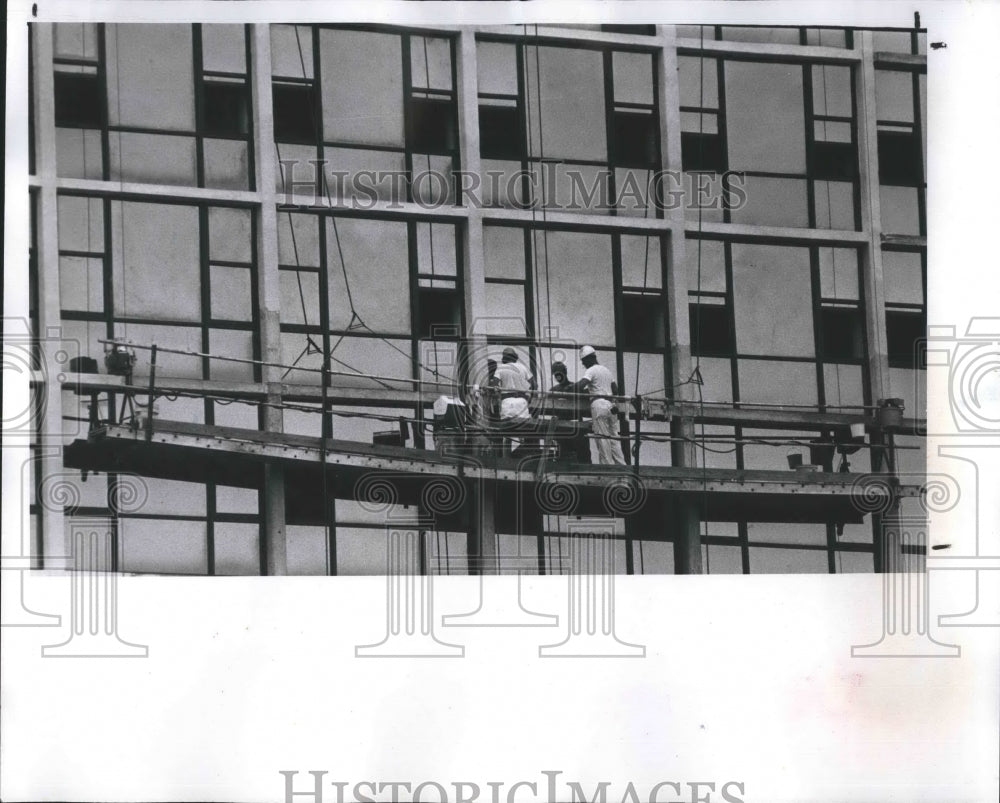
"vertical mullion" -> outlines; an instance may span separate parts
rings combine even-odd
[[[248,149],[248,185],[251,192],[260,191],[256,179],[256,161],[258,157],[255,138],[256,120],[255,104],[251,87],[253,65],[252,58],[250,25],[243,25],[244,35],[245,59],[246,68],[244,90],[247,103],[247,117],[248,127],[246,140]]]
[[[811,286],[811,302],[813,313],[813,323],[815,366],[817,380],[818,400],[823,411],[827,403],[825,383],[826,346],[823,335],[822,316],[823,311],[821,299],[821,281],[817,246],[810,246],[809,251]],[[838,403],[842,403],[842,400],[838,399]]]
[[[110,179],[110,146],[107,78],[107,62],[106,29],[105,23],[97,23],[98,72],[98,78],[101,90],[101,140],[102,162],[102,179],[106,181]]]
[[[401,46],[402,90],[404,142],[404,167],[408,179],[406,183],[407,191],[406,198],[407,202],[413,202],[413,156],[409,140],[412,93],[412,77],[410,65],[411,55],[411,34],[399,34]]]
[[[202,30],[200,22],[191,25],[192,32],[194,85],[195,107],[196,176],[197,186],[201,188],[205,187],[204,150],[203,136],[204,130],[204,86],[202,40]]]
[[[725,77],[725,59],[720,57],[716,59],[717,65],[717,93],[718,97],[717,124],[723,172],[721,176],[727,176],[729,171],[728,150],[728,136],[726,108]],[[728,178],[724,178],[725,186],[720,186],[722,197],[723,219],[724,223],[731,223],[731,211],[729,207]],[[723,180],[720,176],[720,185]]]
[[[815,174],[815,113],[813,91],[813,69],[826,69],[822,66],[814,66],[804,63],[802,67],[803,83],[803,103],[804,107],[806,158],[808,227],[812,229],[817,228]],[[833,210],[827,210],[831,215]]]
[[[608,190],[609,210],[611,216],[618,216],[616,185],[617,187],[616,174],[618,156],[615,139],[615,114],[613,68],[613,55],[611,49],[605,49],[602,54],[603,60],[603,68],[605,111],[606,149],[608,168]]]

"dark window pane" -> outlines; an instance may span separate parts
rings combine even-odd
[[[519,128],[519,116],[517,107],[480,105],[479,112],[481,154],[483,158],[517,160],[523,159],[523,140]]]
[[[864,355],[863,319],[860,310],[848,308],[822,308],[821,316],[822,355],[826,361],[839,362],[847,362],[862,359]]]
[[[659,295],[624,294],[622,299],[623,317],[623,349],[639,351],[647,351],[665,348],[665,330],[664,299]]]
[[[811,173],[813,178],[823,180],[853,180],[855,173],[855,151],[853,145],[849,143],[827,142],[815,142],[813,148],[813,155]]]
[[[408,112],[406,139],[408,149],[419,153],[449,155],[457,146],[457,135],[453,102],[445,99],[413,97],[410,101]]]
[[[275,82],[273,86],[274,132],[276,141],[294,143],[314,143],[316,139],[314,88],[310,85],[279,84]]]
[[[242,136],[248,133],[248,110],[246,86],[244,83],[205,81],[203,85],[203,133],[215,136]]]
[[[75,73],[65,73],[56,71],[54,75],[55,121],[57,126],[91,128],[101,128],[103,101],[98,75]]]
[[[921,162],[922,158],[920,141],[914,132],[879,131],[878,138],[879,178],[881,184],[900,186],[916,186],[922,182]]]
[[[602,31],[607,32],[644,35],[656,35],[655,25],[628,25],[621,24],[617,25],[601,25]]]
[[[689,307],[690,330],[692,353],[703,356],[730,355],[733,349],[727,307],[720,305],[710,305],[691,303]]]
[[[615,111],[614,116],[614,144],[615,164],[621,166],[655,170],[657,166],[656,127],[653,114]]]
[[[418,336],[422,338],[443,337],[456,334],[460,331],[461,321],[461,312],[458,292],[454,289],[432,288],[419,288],[418,293],[418,317],[419,321]]]
[[[694,132],[682,132],[682,162],[684,171],[694,171],[699,170],[721,172],[725,171],[722,142],[719,134],[701,134]]]
[[[886,318],[888,359],[891,367],[904,368],[918,368],[925,364],[920,355],[926,347],[926,313],[922,311],[886,311]]]

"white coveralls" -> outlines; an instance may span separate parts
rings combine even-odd
[[[618,419],[612,412],[613,403],[605,398],[592,398],[591,403],[592,431],[596,438],[600,465],[626,465],[620,442]],[[586,369],[583,376],[589,381],[589,390],[592,397],[611,396],[613,378],[609,369],[599,364],[595,364]]]

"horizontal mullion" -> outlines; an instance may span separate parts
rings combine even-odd
[[[209,259],[209,264],[214,266],[235,268],[244,269],[253,269],[253,263],[248,262],[224,260]]]
[[[186,131],[182,130],[162,129],[138,126],[114,125],[108,125],[107,129],[109,133],[129,133],[153,135],[186,137],[191,138],[198,136],[197,131],[191,130]]]
[[[106,255],[104,251],[92,251],[69,249],[60,249],[58,253],[60,257],[66,256],[69,257],[77,257],[97,259],[103,259]]]
[[[357,150],[368,150],[378,152],[384,152],[406,154],[406,148],[402,146],[389,146],[349,142],[327,141],[323,140],[322,145],[325,148],[337,148]]]
[[[222,190],[196,187],[192,185],[164,185],[112,180],[57,178],[55,184],[59,194],[68,196],[109,197],[113,200],[158,202],[182,205],[208,204],[252,208],[260,205],[260,193],[241,190]]]

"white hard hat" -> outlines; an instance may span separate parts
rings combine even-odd
[[[584,345],[580,350],[580,355],[581,359],[596,353],[594,348],[588,345]]]

